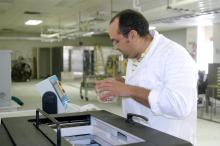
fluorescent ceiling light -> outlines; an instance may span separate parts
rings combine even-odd
[[[44,21],[40,20],[29,20],[25,22],[25,25],[38,25],[42,23]]]

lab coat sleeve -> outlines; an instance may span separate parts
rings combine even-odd
[[[162,72],[163,76],[163,80],[160,85],[151,90],[149,95],[148,98],[151,109],[154,114],[158,115],[162,115],[171,118],[175,118],[180,119],[185,117],[189,115],[193,109],[195,109],[197,98],[197,70],[194,62],[190,57],[185,54],[177,53],[178,54],[173,53],[175,54],[170,55],[167,58],[164,64],[164,69]]]

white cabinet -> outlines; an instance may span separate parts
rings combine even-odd
[[[9,100],[11,99],[11,51],[0,51],[0,99]]]
[[[18,107],[15,103],[11,101],[11,51],[0,51],[0,112],[5,111],[10,111],[14,110]]]

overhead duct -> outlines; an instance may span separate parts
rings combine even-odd
[[[142,9],[144,11],[144,15],[147,16],[150,23],[150,24],[167,23],[171,23],[175,22],[179,20],[192,18],[204,15],[216,14],[220,13],[220,1],[216,0],[191,0],[167,0],[167,4],[166,6],[164,5],[160,7],[152,8],[154,9],[149,9],[145,11]],[[145,4],[141,3],[142,7],[144,7],[144,5]],[[157,15],[155,16],[154,14],[156,13]],[[202,6],[200,5],[203,4]]]
[[[109,13],[105,11],[97,11],[88,15],[83,15],[83,17],[81,13],[79,16],[79,19],[78,24],[74,23],[74,25],[70,26],[67,27],[69,28],[64,27],[60,28],[52,27],[46,28],[46,27],[42,29],[41,36],[41,40],[45,42],[50,41],[48,42],[52,41],[49,39],[57,40],[55,41],[60,41],[63,39],[75,39],[81,37],[88,37],[97,34],[105,33],[106,30],[103,30],[103,29],[99,27],[99,25],[107,21],[106,20],[110,15],[110,11]]]

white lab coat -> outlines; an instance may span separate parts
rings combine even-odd
[[[166,38],[162,35],[155,31],[151,32],[152,37],[153,35],[153,41],[149,51],[142,60],[136,69],[132,73],[132,61],[133,60],[129,59],[127,68],[125,84],[133,85],[145,88],[151,90],[148,98],[151,109],[137,102],[131,98],[122,98],[122,104],[124,115],[125,116],[129,113],[133,113],[145,116],[149,119],[148,126],[149,126],[158,130],[186,140],[196,145],[196,134],[197,112],[197,68],[195,63],[191,57],[185,49],[176,43]]]

